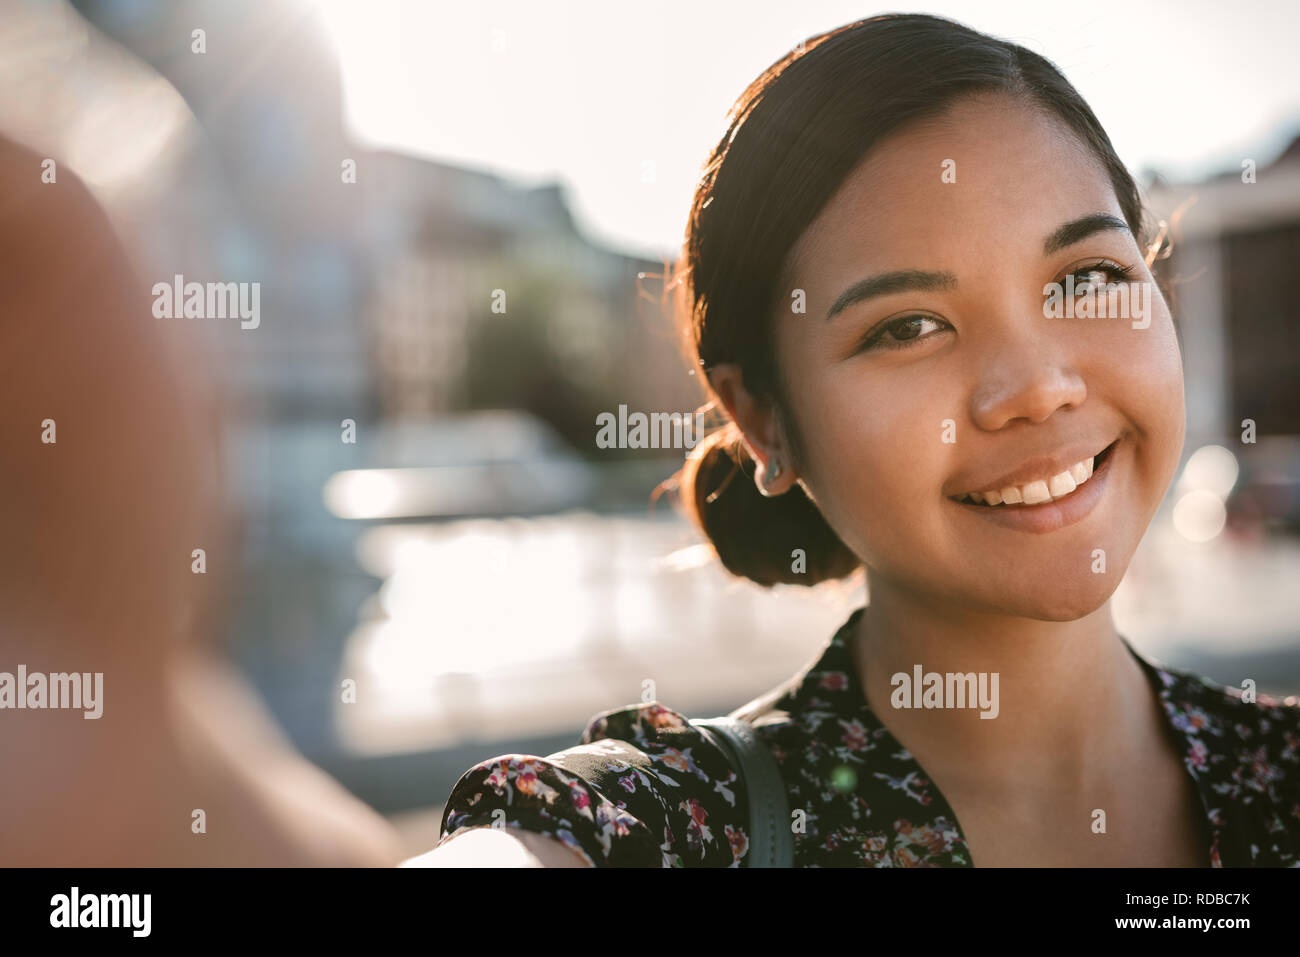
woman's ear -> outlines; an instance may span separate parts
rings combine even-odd
[[[741,433],[745,447],[756,464],[755,482],[761,494],[769,497],[782,494],[796,482],[793,465],[776,410],[769,398],[754,395],[745,387],[740,366],[734,363],[720,363],[708,372],[709,383]]]

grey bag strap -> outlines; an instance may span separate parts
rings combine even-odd
[[[724,751],[738,771],[748,797],[749,813],[749,848],[742,866],[753,867],[793,867],[793,843],[785,784],[776,761],[768,747],[759,739],[752,725],[745,721],[726,716],[692,719],[691,723]]]

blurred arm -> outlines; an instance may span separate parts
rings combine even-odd
[[[468,829],[456,835],[440,847],[402,863],[401,867],[592,867],[579,854],[561,841],[550,837],[513,828],[495,828],[488,825]]]

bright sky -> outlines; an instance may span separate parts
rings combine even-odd
[[[662,0],[648,5],[613,2],[420,2],[416,0],[320,0],[341,56],[348,125],[361,142],[471,166],[530,182],[560,180],[582,230],[595,240],[655,257],[676,253],[703,160],[723,133],[727,109],[748,83],[794,44],[818,32],[876,13],[901,9],[841,0],[761,3],[757,0]],[[1292,0],[1148,0],[1120,4],[1050,3],[1043,0],[950,0],[909,9],[943,15],[1027,46],[1054,61],[1093,107],[1129,168],[1156,167],[1173,179],[1194,178],[1253,158],[1263,167],[1300,131],[1300,73],[1295,65],[1300,6]]]

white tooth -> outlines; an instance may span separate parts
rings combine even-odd
[[[1010,486],[1000,490],[1000,495],[1004,504],[1020,504],[1023,500],[1021,491],[1018,487]]]
[[[1085,461],[1086,469],[1087,473],[1087,477],[1089,477],[1093,474],[1095,462],[1095,458],[1090,458]]]
[[[1049,492],[1053,498],[1057,498],[1067,495],[1075,490],[1077,485],[1069,471],[1065,471],[1052,477],[1049,481]]]
[[[977,492],[968,493],[968,498],[976,504],[983,504],[983,498],[981,494]]]
[[[1089,478],[1089,459],[1078,463],[1070,467],[1069,472],[1077,486],[1082,484]]]
[[[984,497],[987,504],[996,506],[1002,503],[1002,497],[999,491],[994,490],[984,493]]]
[[[1051,496],[1046,482],[1042,480],[1038,480],[1028,484],[1023,487],[1023,494],[1024,504],[1031,505],[1042,503],[1050,500]]]

